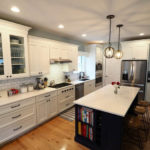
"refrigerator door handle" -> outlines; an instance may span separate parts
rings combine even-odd
[[[132,83],[133,77],[133,62],[131,63],[130,76],[130,80]]]

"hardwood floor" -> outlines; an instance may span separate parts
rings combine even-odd
[[[0,150],[87,150],[89,149],[81,145],[74,141],[74,137],[75,131],[74,122],[70,122],[59,117],[57,117],[52,120],[44,124],[28,133],[14,141],[7,144],[3,146]]]
[[[90,150],[74,141],[74,137],[75,129],[74,124],[75,126],[75,122],[71,122],[59,117],[57,117],[55,118],[26,134],[22,136],[14,141],[7,144],[0,148],[0,150]],[[125,144],[123,149],[128,150],[138,150],[140,149],[136,146],[132,144],[130,146],[129,142],[126,146]],[[148,142],[146,142],[144,146],[144,150],[150,150],[150,136]]]

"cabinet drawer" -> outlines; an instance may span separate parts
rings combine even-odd
[[[0,129],[0,134],[1,132],[0,137],[0,143],[2,143],[14,137],[28,129],[34,126],[35,126],[36,119],[34,118],[36,118],[35,115],[31,115],[27,117],[16,122],[1,128]]]
[[[57,96],[57,91],[53,91],[55,92],[48,92],[48,93],[37,96],[36,97],[36,102],[39,102],[48,98],[50,98],[56,96]]]
[[[32,114],[35,114],[35,105],[33,104],[28,106],[27,106],[23,108],[9,113],[1,115],[0,118],[0,128],[3,126],[5,126],[9,124],[13,124],[12,123],[17,121],[23,118]]]
[[[73,102],[72,98],[70,99],[69,99],[65,101],[58,104],[59,113],[60,112],[61,112],[70,107],[73,106]]]
[[[0,107],[0,115],[13,111],[24,107],[28,105],[34,104],[35,102],[35,97],[33,97],[28,99],[27,99],[13,103],[7,105],[1,106]]]

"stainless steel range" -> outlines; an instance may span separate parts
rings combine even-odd
[[[49,86],[49,87],[58,89],[58,111],[61,112],[67,109],[68,108],[72,107],[73,106],[73,102],[75,99],[75,86],[69,83],[59,83],[61,84],[56,84],[52,86]]]

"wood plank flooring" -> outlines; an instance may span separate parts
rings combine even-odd
[[[90,150],[74,141],[75,126],[75,122],[71,122],[59,117],[57,117],[42,125],[28,133],[23,136],[22,136],[14,141],[7,144],[0,148],[0,150]],[[138,150],[140,149],[136,146],[132,144],[127,144],[126,146],[125,144],[123,149],[128,150]],[[148,142],[146,142],[144,146],[144,150],[150,150],[150,136]]]
[[[75,127],[75,122],[71,122],[59,117],[57,117],[44,124],[21,137],[16,140],[5,145],[1,148],[0,149],[1,150],[90,150],[85,147],[81,145],[74,141]]]

